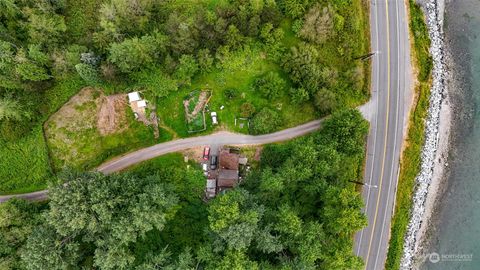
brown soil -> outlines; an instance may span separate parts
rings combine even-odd
[[[203,157],[203,153],[204,147],[194,147],[196,148],[192,148],[182,151],[182,152],[184,156],[188,157],[189,160],[193,160],[199,163],[200,163],[204,162]]]
[[[116,94],[118,95],[104,96],[101,99],[101,106],[98,113],[97,118],[97,128],[100,134],[103,136],[125,130],[128,126],[125,110],[126,111],[127,102],[125,94]]]
[[[189,99],[184,101],[184,106],[187,117],[187,118],[189,121],[194,118],[198,113],[202,111],[208,99],[208,92],[204,91],[202,91],[199,96],[198,102],[197,103],[192,113],[188,113],[189,109],[188,110],[190,102],[192,102],[194,98],[193,97]]]
[[[54,123],[57,129],[63,128],[67,128],[72,131],[78,130],[78,128],[82,129],[89,128],[94,128],[94,123],[93,118],[97,113],[97,109],[99,104],[99,100],[104,97],[103,92],[100,91],[93,88],[88,87],[81,90],[78,94],[74,96],[65,104],[56,113],[51,116],[47,123]],[[84,119],[81,127],[77,127],[74,123],[78,123],[78,119]],[[96,99],[93,97],[98,94],[100,98]]]

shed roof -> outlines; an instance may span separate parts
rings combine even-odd
[[[219,179],[218,182],[218,187],[221,188],[232,188],[237,184],[237,180],[229,179]]]
[[[239,158],[238,154],[230,153],[229,149],[223,149],[220,151],[219,162],[220,167],[229,170],[238,170],[239,166]]]
[[[248,158],[244,157],[240,157],[242,158],[239,158],[239,164],[246,165],[248,162]]]
[[[144,100],[140,100],[138,101],[137,102],[137,107],[139,108],[143,108],[147,106],[146,103],[146,101]]]
[[[217,184],[218,187],[234,187],[238,182],[238,170],[223,170],[223,169],[219,171],[219,172]]]
[[[141,100],[139,93],[140,92],[130,92],[132,93],[128,93],[129,102],[133,102]]]

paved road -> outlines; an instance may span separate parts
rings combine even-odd
[[[408,25],[408,18],[404,0],[371,0],[370,19],[371,27],[371,44],[372,50],[377,52],[373,59],[372,84],[372,99],[362,110],[365,116],[369,118],[371,125],[368,139],[366,167],[365,172],[365,185],[362,193],[365,203],[364,211],[368,218],[368,226],[355,236],[355,243],[354,252],[363,258],[367,270],[384,269],[389,238],[391,219],[397,185],[399,169],[399,160],[405,128],[407,112],[410,102],[409,98],[411,94],[411,76]]]
[[[277,132],[269,134],[256,136],[246,135],[227,132],[220,132],[209,135],[171,141],[159,144],[132,152],[118,158],[106,162],[98,167],[97,171],[108,173],[116,172],[143,161],[169,153],[176,152],[182,150],[199,146],[212,145],[251,145],[266,144],[284,141],[308,134],[320,128],[322,120],[315,120],[302,125]],[[5,201],[13,197],[17,197],[32,200],[45,200],[48,194],[48,190],[31,193],[12,195],[0,196],[0,203]]]

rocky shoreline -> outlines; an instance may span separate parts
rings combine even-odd
[[[425,143],[422,150],[422,162],[420,172],[416,179],[416,185],[413,198],[413,206],[411,210],[411,216],[404,241],[404,247],[400,267],[402,269],[412,269],[414,265],[414,259],[425,230],[425,226],[431,214],[440,187],[440,183],[442,178],[445,158],[443,158],[448,152],[448,143],[450,127],[451,110],[446,93],[446,78],[443,25],[444,3],[442,0],[426,0],[423,6],[426,16],[426,21],[429,31],[431,42],[430,52],[433,58],[432,85],[430,93],[430,102],[427,120],[425,130]]]

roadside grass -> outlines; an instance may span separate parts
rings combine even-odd
[[[415,88],[415,95],[416,97],[413,111],[410,117],[408,135],[400,166],[400,174],[396,198],[395,211],[392,221],[391,235],[385,268],[389,270],[396,270],[400,268],[400,262],[403,251],[404,238],[410,218],[410,212],[412,205],[412,199],[415,183],[415,179],[420,170],[421,160],[421,152],[424,142],[425,122],[428,111],[431,80],[432,59],[428,50],[430,43],[428,32],[424,19],[424,15],[420,7],[416,4],[414,0],[410,0],[410,25],[411,33],[414,38],[414,63],[418,69],[418,83]]]
[[[43,123],[51,113],[55,112],[59,108],[84,85],[83,80],[77,76],[70,76],[61,81],[57,82],[54,86],[46,91],[44,96],[44,100],[39,100],[39,109],[41,116],[30,132],[19,140],[14,142],[9,141],[5,142],[0,140],[0,194],[9,194],[29,192],[41,189],[46,187],[47,181],[53,177],[52,172],[49,164],[48,151],[46,143],[43,136]]]

